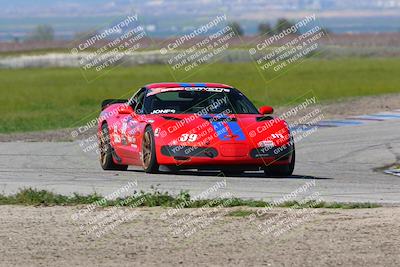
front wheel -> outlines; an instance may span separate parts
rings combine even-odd
[[[157,162],[156,156],[155,145],[154,134],[152,129],[150,126],[146,126],[142,142],[142,162],[143,168],[146,173],[157,173],[159,169],[159,166]]]
[[[274,165],[267,166],[264,170],[265,177],[266,176],[273,176],[284,177],[291,176],[294,170],[295,164],[295,149],[293,145],[292,155],[290,163],[286,165],[278,165],[274,166]]]

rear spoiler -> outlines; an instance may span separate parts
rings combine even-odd
[[[102,100],[101,106],[101,110],[103,110],[108,106],[112,104],[123,103],[127,103],[128,101],[128,99],[107,99],[103,101]]]

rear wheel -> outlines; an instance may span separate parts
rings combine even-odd
[[[115,163],[113,159],[113,149],[110,142],[110,138],[107,124],[105,122],[102,126],[102,130],[101,133],[99,146],[100,150],[100,163],[103,170],[118,170],[123,171],[127,170],[128,166],[129,165],[120,165]]]
[[[158,172],[159,168],[159,166],[157,162],[155,148],[155,143],[153,131],[151,127],[147,126],[144,133],[142,144],[142,162],[143,168],[146,173],[154,173]]]
[[[280,177],[291,176],[294,170],[295,164],[295,149],[293,145],[293,148],[291,160],[289,164],[285,165],[273,165],[267,166],[264,170],[264,174],[267,176],[278,176]]]

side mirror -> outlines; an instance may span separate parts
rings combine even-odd
[[[262,114],[272,114],[274,111],[272,107],[270,106],[263,106],[259,108],[259,112]]]
[[[127,105],[120,105],[122,106],[118,107],[118,114],[132,114],[133,112],[133,110],[131,106]]]

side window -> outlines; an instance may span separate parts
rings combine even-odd
[[[146,88],[141,88],[135,93],[129,101],[129,104],[135,112],[139,109],[141,109],[143,105],[143,101],[146,90]]]
[[[138,95],[137,102],[137,103],[134,109],[135,112],[139,114],[139,113],[143,113],[142,109],[143,107],[144,98],[145,94],[145,91],[143,91]]]

